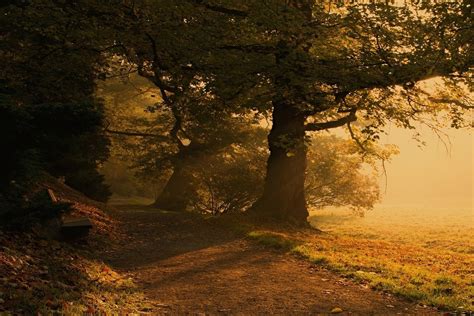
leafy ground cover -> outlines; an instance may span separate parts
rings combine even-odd
[[[83,245],[80,250],[77,247],[57,242],[48,241],[33,233],[28,234],[10,235],[0,234],[0,241],[2,245],[0,252],[0,313],[48,315],[54,313],[70,315],[87,314],[112,314],[121,311],[135,311],[138,306],[142,306],[143,298],[130,278],[126,275],[118,273],[102,262],[93,258],[93,254]]]
[[[97,251],[111,246],[122,237],[116,222],[104,212],[105,205],[86,198],[81,194],[64,185],[51,181],[44,186],[52,188],[61,202],[73,202],[73,216],[87,216],[95,225],[87,241],[73,242],[62,242],[52,236],[50,229],[39,226],[28,232],[19,233],[0,231],[0,314],[40,315],[61,314],[66,315],[136,313],[147,309],[147,301],[134,282],[127,274],[115,270],[101,260]]]

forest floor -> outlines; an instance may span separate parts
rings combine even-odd
[[[107,264],[114,270],[133,279],[138,291],[142,293],[147,302],[146,308],[141,311],[151,314],[233,315],[313,315],[317,314],[392,315],[400,314],[427,315],[440,313],[434,309],[398,298],[390,293],[371,290],[368,285],[352,281],[313,262],[303,260],[285,252],[283,246],[276,249],[254,241],[231,225],[220,225],[216,221],[204,219],[197,215],[168,212],[137,206],[119,206],[113,215],[122,224],[126,238],[114,246],[103,250],[102,254]]]
[[[0,232],[0,315],[97,315],[316,315],[320,314],[365,315],[426,315],[443,314],[442,310],[459,311],[443,315],[468,315],[474,301],[472,232],[468,229],[472,213],[434,220],[434,214],[388,212],[395,218],[377,217],[361,219],[320,212],[310,218],[310,222],[321,230],[255,224],[241,217],[205,218],[197,214],[168,212],[141,205],[105,205],[91,200],[64,185],[51,183],[47,187],[53,189],[59,200],[74,203],[73,215],[89,217],[95,226],[85,241],[66,242],[48,235],[43,229],[20,233]],[[400,222],[398,227],[396,218],[409,218],[412,225]],[[429,230],[420,229],[428,224]]]

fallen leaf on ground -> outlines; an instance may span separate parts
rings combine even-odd
[[[344,310],[338,307],[336,307],[332,309],[331,312],[332,314],[336,314],[344,312],[342,311]]]

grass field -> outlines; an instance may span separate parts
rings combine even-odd
[[[311,225],[323,231],[323,233],[271,229],[267,230],[253,230],[248,236],[270,246],[284,249],[315,263],[326,267],[378,290],[387,291],[418,302],[451,310],[474,311],[474,215],[472,209],[444,210],[387,207],[377,209],[368,213],[362,218],[343,211],[333,210],[312,213],[310,219]]]

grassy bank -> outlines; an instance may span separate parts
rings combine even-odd
[[[370,219],[366,220],[343,214],[321,213],[309,220],[325,232],[272,229],[254,230],[247,233],[248,237],[270,247],[285,251],[362,283],[374,289],[389,292],[411,300],[449,310],[466,311],[474,311],[474,258],[471,241],[472,230],[463,226],[472,224],[460,221],[458,225],[438,223],[434,225],[432,216],[424,222],[428,225],[414,225],[415,221],[402,222],[401,219],[398,224],[383,217],[379,220]]]

